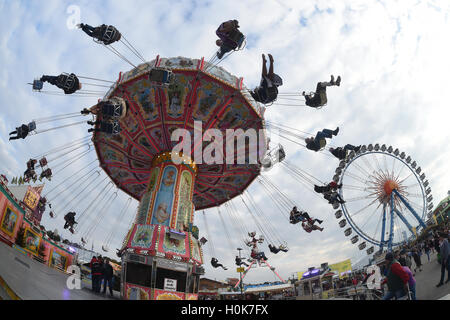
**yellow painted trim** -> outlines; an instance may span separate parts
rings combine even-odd
[[[2,277],[0,275],[0,285],[6,292],[12,300],[22,300],[8,285]],[[1,297],[0,299],[1,301]]]

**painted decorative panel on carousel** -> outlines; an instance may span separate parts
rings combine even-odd
[[[151,290],[150,288],[142,287],[132,284],[126,283],[125,286],[125,299],[130,300],[150,300],[151,298]]]
[[[135,225],[135,230],[131,237],[129,244],[130,247],[142,249],[149,249],[154,248],[153,241],[154,243],[155,235],[154,237],[156,227],[153,225]]]
[[[160,183],[158,191],[153,208],[151,224],[159,224],[169,226],[173,205],[174,195],[174,189],[177,178],[178,169],[173,165],[169,165],[164,168],[161,182]]]
[[[167,227],[161,227],[159,239],[159,247],[158,251],[168,254],[173,255],[179,256],[183,258],[189,258],[189,243],[187,233],[181,232],[171,229]],[[171,233],[171,230],[176,233],[174,237]],[[184,235],[184,237],[180,236],[180,233]]]
[[[188,170],[184,170],[181,175],[181,180],[180,185],[178,205],[178,211],[176,215],[176,228],[180,230],[187,230],[189,225],[192,221],[191,220],[192,205],[193,183],[192,173]]]

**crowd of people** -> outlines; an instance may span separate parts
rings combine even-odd
[[[101,293],[106,294],[107,287],[109,288],[109,292],[111,297],[113,297],[114,274],[114,270],[109,262],[108,258],[103,259],[102,255],[97,257],[93,256],[90,262],[91,273],[92,287],[92,291],[99,294]],[[103,284],[103,291],[102,288],[102,282]]]
[[[392,252],[388,252],[385,257],[385,264],[381,266],[381,275],[385,277],[382,282],[382,288],[380,292],[383,300],[389,300],[393,298],[402,299],[408,296],[412,300],[416,300],[416,287],[417,283],[415,278],[417,274],[423,271],[424,262],[427,263],[431,262],[431,254],[437,254],[437,263],[441,264],[439,281],[436,287],[440,287],[447,284],[450,279],[450,247],[449,243],[450,233],[448,226],[443,226],[433,231],[424,239],[410,244],[406,244]],[[364,274],[364,280],[353,278],[354,286],[358,283],[366,283],[371,274]],[[447,270],[447,278],[445,281],[445,274]]]

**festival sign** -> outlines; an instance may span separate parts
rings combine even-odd
[[[35,190],[33,188],[29,187],[24,197],[24,199],[23,201],[26,205],[29,208],[33,211],[35,210],[38,204],[40,197],[39,193]]]
[[[351,259],[348,259],[331,265],[329,265],[330,270],[332,271],[336,271],[337,273],[341,277],[347,273],[352,271]]]

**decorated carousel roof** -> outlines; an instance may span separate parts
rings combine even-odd
[[[95,131],[93,139],[101,166],[119,188],[139,201],[148,183],[152,160],[163,152],[171,151],[179,142],[170,140],[175,129],[187,129],[194,138],[194,120],[202,121],[203,129],[220,129],[225,139],[225,129],[240,129],[247,130],[251,128],[263,133],[264,148],[258,148],[260,158],[266,151],[266,136],[264,130],[263,115],[264,109],[259,107],[243,85],[242,79],[232,75],[223,68],[209,64],[201,59],[178,58],[159,58],[140,65],[128,72],[120,75],[118,80],[111,88],[103,99],[118,96],[128,101],[128,111],[125,117],[120,120],[122,131],[117,136]],[[259,174],[260,164],[225,164],[226,150],[224,145],[223,152],[223,164],[197,163],[197,174],[193,202],[197,210],[217,206],[242,193]],[[154,68],[172,71],[170,84],[164,84],[149,80],[149,74]],[[199,147],[192,138],[192,151]],[[203,149],[211,142],[203,141]],[[234,151],[236,159],[238,151],[235,147]]]

